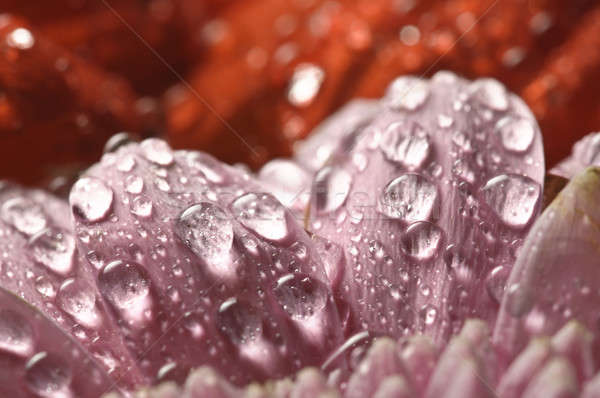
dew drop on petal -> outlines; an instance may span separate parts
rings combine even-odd
[[[313,193],[317,212],[324,213],[333,212],[342,206],[349,194],[352,183],[352,176],[346,171],[340,168],[327,166],[320,170],[314,178]]]
[[[246,303],[238,301],[236,298],[230,298],[222,303],[219,308],[217,315],[217,327],[233,344],[238,345],[246,344],[259,338],[262,333],[262,323],[260,318],[256,309]]]
[[[233,225],[229,215],[218,206],[209,202],[201,202],[188,208],[181,214],[176,223],[175,231],[177,236],[200,258],[206,263],[210,265],[221,265],[225,262],[229,262],[234,235],[233,230]]]
[[[96,222],[101,220],[106,217],[110,210],[113,202],[113,191],[102,181],[93,177],[85,177],[78,180],[74,185],[69,196],[69,200],[74,214],[88,222]]]
[[[161,166],[167,166],[173,163],[174,159],[171,149],[165,141],[158,139],[154,138],[150,138],[143,141],[140,145],[142,151],[145,158],[151,162]]]
[[[498,111],[504,111],[508,108],[509,100],[506,88],[499,82],[493,79],[486,78],[482,79],[479,79],[471,84],[471,88],[473,95],[480,103],[489,108]]]
[[[142,191],[144,187],[144,182],[142,178],[136,175],[130,175],[126,178],[125,183],[125,188],[128,193],[135,194],[140,194]]]
[[[107,264],[98,276],[98,284],[101,294],[130,325],[135,326],[144,326],[149,321],[148,316],[151,311],[153,303],[150,287],[150,280],[145,270],[141,265],[131,262],[125,262],[118,260]]]
[[[502,222],[511,227],[517,228],[521,228],[527,225],[533,216],[537,208],[541,193],[541,189],[538,183],[527,177],[515,174],[503,174],[490,179],[481,190],[483,199]]]
[[[152,213],[153,207],[152,201],[144,196],[138,196],[133,199],[131,203],[130,208],[131,213],[139,217],[144,218],[150,217]]]
[[[399,219],[406,223],[412,223],[418,221],[424,221],[434,217],[438,202],[438,191],[436,186],[426,178],[418,174],[409,173],[394,179],[387,184],[380,199],[381,211],[390,218]]]
[[[26,235],[32,235],[37,233],[45,228],[47,224],[47,219],[41,207],[34,202],[28,199],[20,197],[8,199],[2,206],[0,215],[3,221],[17,229],[20,232]]]
[[[27,387],[30,391],[38,396],[45,398],[72,398],[73,394],[70,386],[72,378],[72,371],[67,363],[56,355],[45,352],[41,352],[34,355],[26,364],[25,382]]]
[[[392,123],[384,132],[380,142],[380,148],[386,159],[392,162],[398,163],[411,170],[419,169],[428,157],[430,153],[430,149],[431,145],[429,136],[422,126],[415,124],[409,127],[402,123]]]
[[[530,312],[533,307],[533,298],[531,293],[528,288],[522,286],[518,283],[514,283],[507,288],[506,295],[506,303],[508,312],[514,317],[518,318]]]
[[[295,274],[288,274],[278,279],[277,284],[274,290],[274,294],[278,302],[285,312],[292,318],[298,320],[302,320],[311,317],[323,309],[326,305],[328,293],[322,282],[308,276]]]
[[[69,278],[63,282],[59,289],[57,297],[57,303],[60,308],[69,314],[80,324],[89,328],[97,328],[101,322],[101,316],[96,306],[96,298],[93,289],[83,281],[73,278]]]
[[[411,224],[407,229],[405,233],[401,238],[401,250],[407,255],[418,260],[427,260],[433,258],[438,252],[442,243],[443,237],[443,232],[436,224],[424,221]]]
[[[270,194],[258,193],[248,193],[237,198],[231,205],[231,209],[236,219],[243,225],[250,230],[267,239],[274,240],[279,240],[288,236],[288,228],[285,209],[277,199]]]
[[[429,95],[429,88],[427,82],[419,78],[408,76],[404,76],[396,79],[391,83],[387,90],[384,100],[388,105],[391,108],[395,110],[415,110],[424,104]]]
[[[519,153],[526,152],[530,147],[535,137],[536,130],[532,122],[524,118],[516,118],[508,116],[499,120],[496,126],[497,131],[499,132],[502,143],[505,149],[511,152]]]
[[[0,350],[12,354],[23,357],[27,357],[33,353],[34,345],[34,340],[33,331],[27,319],[12,310],[5,309],[0,311]]]
[[[499,265],[491,270],[486,279],[486,287],[488,294],[496,303],[500,304],[504,295],[506,285],[510,272],[509,268],[501,265]]]
[[[66,275],[72,270],[74,261],[75,245],[75,239],[70,233],[54,228],[50,228],[40,232],[32,237],[28,243],[31,255],[35,261],[43,265],[50,270],[61,275]]]

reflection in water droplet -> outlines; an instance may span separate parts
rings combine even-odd
[[[96,306],[96,298],[93,289],[86,283],[78,279],[69,278],[60,287],[57,298],[57,303],[59,307],[69,314],[80,324],[89,328],[97,328],[102,321],[101,316]]]
[[[504,148],[509,151],[519,153],[526,152],[530,147],[534,139],[536,131],[532,121],[522,118],[517,118],[506,116],[498,121],[496,128],[500,135]]]
[[[124,262],[119,260],[108,263],[98,276],[98,284],[101,294],[130,325],[136,327],[144,327],[150,320],[151,312],[153,304],[150,287],[151,283],[144,268],[140,265],[132,262]]]
[[[96,222],[101,220],[108,214],[113,202],[113,191],[102,181],[93,177],[85,177],[78,180],[74,185],[69,196],[69,200],[74,214],[88,222]]]
[[[442,243],[443,237],[443,231],[436,225],[429,222],[417,222],[410,225],[407,229],[405,233],[401,238],[401,248],[403,252],[409,256],[419,260],[427,260],[433,258],[438,252]]]
[[[313,194],[316,208],[318,213],[327,213],[337,210],[346,201],[352,184],[352,176],[346,171],[340,168],[327,166],[320,170],[315,177],[313,185]]]
[[[425,103],[429,95],[429,88],[427,82],[419,78],[408,76],[404,76],[398,78],[391,83],[387,90],[384,100],[392,109],[399,110],[415,110]]]
[[[274,294],[278,302],[287,314],[292,318],[296,320],[303,320],[312,316],[322,310],[326,305],[328,293],[326,287],[319,281],[306,275],[288,274],[279,279],[274,290]]]
[[[32,235],[39,232],[46,227],[47,223],[46,217],[41,207],[36,203],[28,199],[20,197],[8,199],[2,206],[0,215],[3,221],[17,229],[20,232],[26,235]]]
[[[380,142],[380,148],[387,160],[398,163],[411,170],[419,169],[428,157],[430,153],[430,140],[428,135],[424,128],[416,123],[409,126],[402,123],[392,123],[384,132]]]
[[[517,228],[521,228],[527,225],[532,218],[537,209],[541,193],[541,188],[537,183],[528,177],[514,174],[502,175],[490,179],[482,189],[482,195],[484,200],[502,222],[511,227]]]
[[[33,393],[41,397],[48,398],[71,398],[73,395],[70,385],[72,378],[72,372],[68,364],[57,355],[44,352],[40,352],[35,355],[27,362],[25,378],[27,388]]]
[[[221,276],[226,276],[235,271],[231,263],[231,251],[234,235],[232,222],[229,215],[218,206],[209,202],[201,202],[190,207],[182,213],[176,223],[175,233],[206,265],[210,267],[211,271]]]
[[[0,311],[0,351],[6,352],[23,357],[27,357],[33,353],[34,345],[34,340],[33,331],[27,319],[12,310],[5,309]]]
[[[436,211],[438,202],[438,194],[437,187],[430,181],[426,178],[418,174],[404,174],[388,183],[384,190],[380,199],[381,209],[384,214],[391,218],[398,219],[408,223],[436,218],[434,212]]]
[[[174,159],[173,154],[170,147],[162,140],[154,138],[150,138],[143,141],[140,146],[144,155],[149,161],[158,165],[165,166],[172,164]]]
[[[53,272],[63,275],[68,274],[73,268],[75,248],[75,240],[73,236],[67,232],[62,231],[55,228],[49,228],[32,237],[29,242],[29,246],[31,255],[35,261],[43,265]]]
[[[217,325],[220,331],[235,345],[243,345],[258,339],[262,333],[262,322],[255,308],[244,302],[240,302],[235,298],[230,298],[221,304],[218,311],[217,318]]]
[[[276,198],[269,194],[259,193],[248,193],[237,198],[231,205],[231,209],[236,219],[247,228],[261,236],[267,239],[274,240],[280,240],[284,238],[288,235],[288,228],[285,211],[284,207],[278,202]]]

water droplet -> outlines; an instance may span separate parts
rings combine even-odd
[[[472,83],[471,86],[472,94],[480,103],[489,108],[498,111],[503,111],[507,110],[509,103],[508,95],[504,86],[499,82],[493,79],[485,78],[483,79],[479,79]]]
[[[217,267],[214,271],[220,274],[229,268],[230,256],[234,235],[233,230],[233,226],[229,215],[218,206],[208,202],[203,202],[191,206],[182,213],[177,221],[175,231],[178,237],[200,258],[208,265]]]
[[[385,188],[380,199],[382,212],[390,218],[399,219],[407,223],[412,223],[416,221],[428,220],[437,216],[434,212],[437,211],[438,197],[437,187],[426,178],[418,174],[405,174],[389,182]]]
[[[72,372],[67,363],[56,355],[43,352],[35,354],[27,363],[25,378],[26,385],[29,390],[38,396],[46,398],[69,398],[73,397],[70,385],[72,378]]]
[[[143,141],[140,145],[142,151],[145,158],[151,162],[161,166],[168,166],[173,163],[174,159],[171,149],[165,141],[158,139],[154,138],[150,138]]]
[[[350,190],[352,183],[352,176],[346,171],[340,168],[328,166],[320,170],[315,177],[314,181],[313,190],[317,212],[322,213],[326,213],[336,211],[345,202]]]
[[[73,213],[77,216],[89,222],[96,222],[101,220],[108,214],[113,202],[113,191],[102,181],[93,177],[85,177],[78,180],[73,187],[70,193],[69,198]]]
[[[502,300],[504,293],[507,281],[510,273],[510,269],[501,265],[492,269],[488,275],[486,279],[486,285],[487,291],[489,295],[496,303],[500,304]]]
[[[428,157],[430,153],[431,146],[429,136],[423,127],[416,123],[408,126],[403,123],[392,123],[385,131],[380,142],[380,148],[385,157],[390,161],[400,164],[411,170],[420,168]]]
[[[139,217],[146,218],[151,216],[153,208],[153,204],[152,201],[144,196],[135,197],[131,203],[130,209],[131,213]]]
[[[0,311],[0,351],[6,352],[23,357],[27,357],[33,353],[34,343],[33,331],[27,319],[21,315],[11,310],[5,309]]]
[[[57,298],[57,305],[74,318],[77,323],[89,328],[97,328],[102,322],[101,316],[96,306],[96,298],[93,289],[87,283],[77,279],[69,278],[60,286]]]
[[[407,229],[405,233],[401,238],[401,248],[404,253],[409,256],[419,260],[427,260],[433,258],[438,252],[442,243],[443,237],[443,231],[436,225],[429,222],[417,222],[410,225]]]
[[[35,261],[43,265],[53,272],[63,275],[68,274],[72,269],[74,261],[75,245],[75,240],[73,236],[67,232],[62,231],[55,228],[49,228],[37,234],[30,239],[29,246],[31,255]]]
[[[130,143],[135,142],[135,140],[132,135],[126,132],[120,132],[115,134],[109,138],[105,144],[103,152],[106,154],[116,152],[120,148]]]
[[[42,275],[35,279],[35,287],[38,292],[42,295],[47,298],[54,298],[56,294],[56,290],[52,282]]]
[[[8,200],[2,205],[1,213],[1,217],[3,221],[17,229],[20,232],[26,235],[32,235],[37,233],[45,228],[47,223],[46,217],[41,207],[36,203],[28,199],[20,197],[16,197]]]
[[[527,288],[523,287],[520,284],[516,283],[509,286],[506,293],[507,295],[507,299],[506,303],[508,312],[513,316],[518,318],[530,312],[533,307],[533,300],[531,291]]]
[[[121,315],[132,326],[144,326],[148,323],[153,303],[150,287],[151,283],[144,268],[140,265],[132,262],[124,262],[119,260],[108,263],[98,276],[98,284],[100,291],[103,296]]]
[[[429,304],[422,307],[419,313],[420,316],[426,325],[431,325],[435,323],[437,316],[437,310],[435,306]]]
[[[306,106],[312,103],[312,102],[317,95],[325,78],[325,72],[319,66],[304,63],[297,66],[295,69],[288,88],[287,97],[291,104],[299,107]]]
[[[395,110],[415,110],[424,104],[429,95],[429,88],[427,82],[422,79],[410,76],[404,76],[396,79],[392,82],[387,90],[385,97],[385,101],[389,107]]]
[[[284,238],[288,235],[288,228],[285,210],[283,206],[278,202],[276,198],[269,194],[264,194],[248,193],[237,198],[231,205],[231,209],[236,219],[247,228],[261,236],[267,239],[274,240],[280,240]]]
[[[441,128],[448,128],[452,126],[454,122],[453,118],[444,114],[440,114],[439,116],[438,114],[438,126]]]
[[[140,194],[142,191],[144,187],[144,182],[142,178],[138,176],[134,175],[130,175],[126,178],[125,183],[125,188],[128,193],[135,194]]]
[[[22,50],[26,50],[32,48],[35,43],[35,39],[31,32],[27,29],[23,28],[16,28],[11,32],[7,35],[6,40],[7,44],[12,47]]]
[[[540,185],[528,177],[515,174],[508,175],[501,175],[490,179],[482,189],[483,198],[486,203],[503,222],[509,226],[516,228],[521,228],[527,225],[532,218],[536,210],[540,198],[541,190]]]
[[[496,127],[498,132],[500,133],[501,139],[505,149],[509,151],[519,153],[526,152],[530,147],[533,142],[535,136],[536,130],[532,122],[524,118],[516,118],[507,116],[499,120]]]
[[[286,313],[292,318],[296,320],[303,320],[312,316],[322,310],[326,306],[328,294],[326,287],[319,281],[308,276],[295,274],[288,274],[278,279],[274,294],[278,302]]]
[[[222,333],[229,338],[231,342],[237,345],[242,345],[254,341],[259,338],[262,333],[262,322],[255,308],[246,303],[238,301],[236,298],[230,298],[221,304],[218,311],[217,318],[217,326]]]
[[[122,172],[127,173],[125,172],[130,172],[135,167],[136,163],[135,159],[132,155],[128,154],[122,158],[118,161],[117,165],[117,169]]]

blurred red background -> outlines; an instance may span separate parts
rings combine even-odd
[[[57,0],[50,2],[25,2],[21,0],[0,0],[0,56],[0,176],[27,183],[49,182],[53,177],[72,174],[99,158],[107,138],[120,131],[166,137],[175,148],[202,148],[229,162],[245,162],[256,168],[272,157],[289,155],[294,141],[304,136],[320,121],[353,97],[379,97],[393,77],[403,74],[430,75],[441,69],[450,69],[469,78],[492,75],[524,98],[538,119],[543,131],[548,165],[552,165],[569,153],[572,143],[584,134],[600,129],[600,2],[593,0],[451,0],[447,1],[405,0]],[[309,73],[315,89],[301,99],[289,91],[302,73]]]

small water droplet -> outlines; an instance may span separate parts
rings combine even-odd
[[[448,128],[452,126],[454,122],[453,118],[449,116],[444,114],[440,114],[439,116],[438,114],[438,126],[441,128]]]
[[[315,177],[313,185],[313,195],[315,199],[315,205],[318,213],[324,213],[333,212],[343,205],[350,191],[352,183],[352,176],[346,171],[338,167],[327,166],[320,170]]]
[[[510,273],[510,269],[501,265],[493,268],[486,278],[486,285],[487,291],[489,295],[496,303],[500,304],[504,295],[506,284]]]
[[[113,191],[102,181],[93,177],[85,177],[78,180],[73,187],[69,196],[69,200],[74,214],[88,222],[96,222],[102,220],[108,214],[113,202]]]
[[[499,120],[496,126],[497,130],[500,134],[503,145],[505,149],[512,152],[521,153],[526,152],[530,147],[533,142],[536,133],[536,129],[531,121],[524,118],[516,118],[507,116]]]
[[[424,104],[429,95],[429,88],[427,82],[422,79],[410,76],[404,76],[398,78],[391,83],[387,90],[384,101],[388,104],[389,107],[395,110],[407,110],[411,111],[415,110]]]
[[[27,319],[16,312],[6,309],[0,310],[0,351],[6,352],[23,357],[27,357],[33,353],[34,345],[34,340],[33,331]]]
[[[153,208],[153,204],[152,201],[144,196],[135,197],[131,203],[130,209],[131,213],[139,217],[146,218],[151,216]]]
[[[135,158],[132,155],[128,154],[122,158],[118,161],[117,165],[117,169],[122,172],[126,173],[132,171],[136,164]]]
[[[437,316],[437,310],[435,306],[429,304],[422,307],[419,314],[424,323],[429,326],[435,323]]]
[[[145,270],[141,265],[131,262],[125,262],[118,260],[107,264],[98,276],[98,285],[103,296],[115,309],[131,326],[145,326],[151,319],[151,315],[153,303],[150,287],[150,280]]]
[[[393,123],[388,126],[384,132],[380,142],[380,149],[386,158],[390,161],[401,164],[410,170],[414,170],[420,168],[428,157],[430,153],[431,142],[428,135],[424,128],[416,123],[408,126],[403,123]]]
[[[8,200],[2,205],[1,213],[1,217],[3,221],[17,229],[20,232],[26,235],[32,235],[37,233],[45,228],[47,224],[47,219],[41,207],[36,203],[28,199],[20,197],[16,197]]]
[[[479,79],[472,83],[471,86],[472,94],[480,103],[489,108],[498,111],[503,111],[507,110],[509,103],[508,95],[504,86],[499,82],[493,79],[485,78],[483,79]]]
[[[300,107],[306,106],[312,103],[314,99],[317,95],[325,78],[325,72],[318,66],[311,64],[304,63],[297,66],[295,69],[288,88],[287,95],[288,100],[292,105]]]
[[[427,260],[433,258],[438,252],[442,243],[443,237],[443,231],[436,225],[429,222],[417,222],[410,225],[407,229],[405,233],[401,238],[401,249],[406,255],[419,260]]]
[[[158,139],[154,138],[150,138],[143,141],[140,145],[142,151],[145,158],[151,162],[161,166],[168,166],[173,163],[174,159],[171,149],[165,141]]]
[[[73,394],[70,386],[72,378],[72,371],[66,362],[56,355],[45,352],[41,352],[36,354],[27,362],[26,367],[25,381],[27,387],[30,391],[38,396],[46,398],[72,398]]]
[[[35,279],[35,287],[38,292],[42,295],[47,298],[54,298],[56,294],[56,290],[53,284],[45,276],[40,276]]]
[[[255,308],[244,302],[240,302],[235,298],[230,298],[222,303],[219,308],[217,316],[217,325],[220,331],[235,345],[243,345],[258,339],[262,333],[262,322]]]
[[[142,191],[144,187],[144,182],[142,178],[138,176],[134,175],[130,175],[126,178],[125,183],[125,188],[128,193],[135,194],[140,194]]]
[[[483,199],[499,218],[503,222],[507,225],[516,228],[522,228],[527,225],[532,218],[537,208],[541,193],[541,189],[538,183],[527,177],[515,174],[510,174],[506,175],[501,175],[490,179],[482,189]]]
[[[296,320],[303,320],[312,316],[322,310],[326,305],[328,293],[324,285],[319,281],[308,276],[295,274],[288,274],[278,279],[277,284],[274,290],[274,294],[278,302],[286,313],[292,318]]]
[[[437,187],[426,178],[418,174],[411,174],[405,174],[389,182],[383,192],[380,201],[382,212],[390,218],[399,219],[407,223],[426,220],[434,218],[438,202],[438,194]]]
[[[67,232],[59,230],[55,228],[49,228],[33,236],[28,243],[31,255],[35,261],[43,265],[53,272],[63,275],[68,274],[73,268],[75,248],[75,240],[73,236]]]
[[[57,303],[59,307],[73,317],[75,321],[84,326],[90,328],[97,328],[102,322],[101,316],[96,306],[96,298],[93,289],[86,283],[78,279],[69,278],[60,286],[57,298]]]
[[[269,194],[248,193],[237,198],[231,205],[231,209],[236,219],[243,225],[250,230],[267,239],[274,240],[280,240],[284,238],[288,235],[288,228],[285,209],[277,200],[276,198]]]

